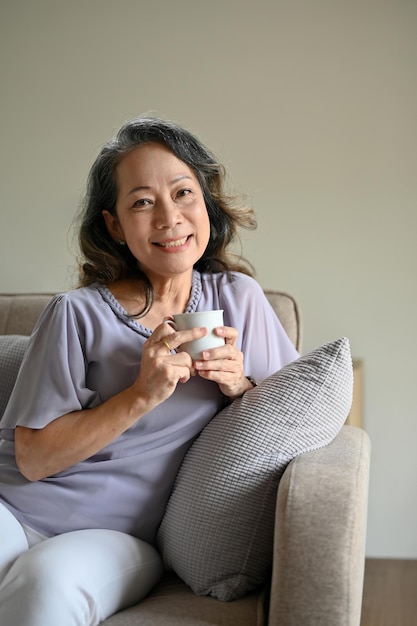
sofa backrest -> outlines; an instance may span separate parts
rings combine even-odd
[[[28,294],[22,293],[20,294],[0,294],[0,335],[30,335],[40,314],[54,294],[34,293]],[[295,298],[287,293],[274,290],[265,290],[265,293],[293,344],[301,354],[302,336],[302,324],[300,308]]]

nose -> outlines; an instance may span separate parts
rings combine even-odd
[[[168,229],[172,228],[183,221],[183,216],[177,204],[173,201],[171,197],[166,197],[158,200],[154,209],[154,223],[156,228],[161,229]]]

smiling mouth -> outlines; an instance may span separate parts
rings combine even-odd
[[[186,243],[190,236],[186,236],[180,239],[167,242],[155,242],[155,245],[157,245],[164,248],[173,248],[180,247]]]

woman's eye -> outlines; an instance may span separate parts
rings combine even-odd
[[[150,203],[150,201],[146,199],[139,199],[135,201],[133,205],[133,208],[143,208],[147,207]]]
[[[189,189],[183,189],[179,190],[177,195],[181,197],[186,196],[192,193],[193,192]]]

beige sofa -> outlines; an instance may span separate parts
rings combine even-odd
[[[362,595],[370,449],[369,439],[364,431],[351,426],[344,426],[334,441],[325,448],[298,456],[288,466],[280,482],[277,496],[275,534],[271,577],[260,590],[234,602],[221,602],[213,598],[196,596],[176,575],[168,573],[143,602],[119,613],[105,621],[106,626],[206,626],[210,625],[239,626],[359,626]],[[29,334],[42,309],[50,298],[51,294],[0,294],[0,334]],[[266,291],[267,295],[295,346],[301,350],[301,318],[297,303],[290,295],[275,291]]]

